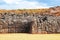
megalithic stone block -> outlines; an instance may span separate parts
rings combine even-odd
[[[38,30],[37,29],[37,22],[36,18],[34,18],[34,22],[32,26],[32,33],[35,34],[36,34]]]

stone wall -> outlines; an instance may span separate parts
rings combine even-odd
[[[37,34],[35,33],[44,34],[56,33],[60,33],[60,16],[56,16],[47,14],[37,14],[39,13],[35,14],[31,14],[31,15],[27,13],[22,14],[10,13],[3,13],[5,14],[1,13],[0,14],[0,33],[33,33]]]

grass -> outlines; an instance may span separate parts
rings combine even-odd
[[[60,34],[27,34],[17,33],[19,34],[15,33],[17,34],[0,34],[0,40],[60,40]]]

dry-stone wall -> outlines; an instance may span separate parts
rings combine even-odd
[[[56,16],[47,14],[33,14],[31,15],[26,13],[22,14],[10,13],[0,13],[0,33],[36,33],[45,34],[49,33],[47,34],[54,33],[60,33],[60,16]]]

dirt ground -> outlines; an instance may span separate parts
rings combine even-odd
[[[0,34],[0,40],[60,40],[60,34]]]

